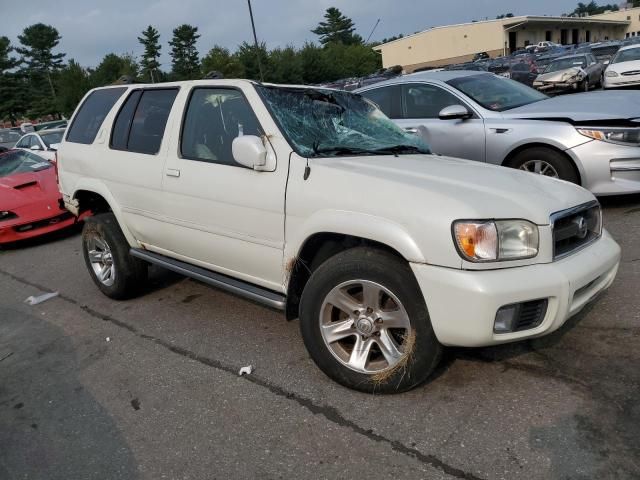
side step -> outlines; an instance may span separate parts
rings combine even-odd
[[[135,257],[183,275],[203,282],[210,285],[230,292],[242,297],[249,299],[278,310],[285,310],[286,304],[286,296],[240,280],[171,258],[155,253],[140,249],[132,248],[129,253]]]

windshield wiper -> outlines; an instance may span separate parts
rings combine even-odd
[[[425,151],[417,146],[409,145],[394,145],[396,146],[385,147],[373,150],[373,152],[381,154],[392,154],[396,156],[400,154],[406,153],[411,154],[429,154],[429,151]]]

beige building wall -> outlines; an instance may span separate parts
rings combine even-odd
[[[596,19],[622,21],[629,21],[631,22],[626,31],[629,35],[629,37],[634,36],[640,36],[640,7],[628,9],[592,16],[587,18]]]
[[[573,43],[573,29],[578,31],[578,43],[586,42],[588,37],[591,42],[625,38],[627,33],[631,36],[640,36],[640,7],[638,8],[587,17],[583,19],[560,19],[556,17],[545,17],[517,17],[433,28],[374,48],[382,54],[382,61],[385,68],[401,64],[408,73],[423,67],[437,67],[470,61],[477,52],[486,52],[493,57],[500,56],[509,50],[509,31],[517,32],[517,48],[547,40],[547,31],[551,36],[551,41],[562,44],[562,29],[566,31],[566,43]],[[608,25],[596,22],[597,20],[630,22],[628,26]]]

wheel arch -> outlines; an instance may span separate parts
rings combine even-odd
[[[505,157],[501,165],[507,167],[511,167],[514,160],[517,155],[526,150],[536,148],[545,148],[557,152],[568,160],[575,171],[582,186],[584,173],[581,168],[579,162],[570,154],[568,150],[560,148],[556,145],[544,142],[533,142],[531,143],[527,143],[521,144],[512,149]]]
[[[287,275],[287,299],[285,314],[287,320],[292,320],[298,317],[300,300],[304,289],[314,271],[324,262],[338,253],[357,247],[366,247],[386,252],[404,261],[410,261],[396,249],[384,243],[368,238],[342,233],[325,231],[315,233],[306,238],[295,256],[290,259],[285,266]]]
[[[96,182],[81,182],[76,187],[71,197],[70,203],[79,213],[87,211],[91,211],[94,214],[111,212],[113,213],[125,237],[130,245],[138,245],[137,241],[123,220],[122,212],[110,191],[103,184]]]

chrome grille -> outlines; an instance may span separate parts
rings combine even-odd
[[[601,213],[600,206],[596,200],[595,201],[553,214],[551,217],[551,223],[553,231],[554,259],[558,259],[569,255],[591,243],[600,237],[602,229]]]

